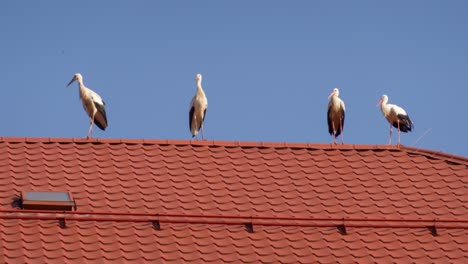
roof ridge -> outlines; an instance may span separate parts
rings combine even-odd
[[[468,157],[461,156],[440,151],[418,148],[403,145],[399,145],[355,144],[346,144],[291,142],[246,141],[235,141],[213,140],[189,140],[167,139],[140,139],[118,138],[66,138],[44,137],[0,137],[0,142],[50,143],[81,143],[136,144],[151,144],[174,145],[208,146],[235,147],[249,147],[272,148],[301,148],[327,150],[385,150],[404,151],[412,153],[419,154],[434,158],[437,157],[457,163],[462,163],[468,165]]]
[[[406,151],[412,153],[423,155],[434,158],[435,157],[444,158],[442,159],[448,160],[452,162],[459,163],[463,163],[468,166],[468,157],[466,157],[459,155],[451,154],[441,151],[432,150],[407,146],[403,146],[402,144],[401,148]]]
[[[150,144],[168,144],[181,145],[204,146],[246,147],[262,147],[285,148],[301,148],[324,149],[344,149],[348,150],[353,149],[360,149],[364,150],[371,149],[397,150],[399,148],[395,145],[383,145],[351,144],[312,143],[300,142],[283,142],[261,141],[236,141],[214,140],[189,140],[167,139],[140,139],[118,138],[93,138],[89,139],[85,138],[31,137],[0,137],[0,142],[8,142],[43,143],[107,143]]]

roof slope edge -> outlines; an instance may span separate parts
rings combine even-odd
[[[158,139],[128,139],[122,138],[118,139],[96,138],[89,139],[83,138],[64,138],[42,137],[0,137],[0,142],[17,143],[25,142],[26,143],[74,143],[83,144],[87,143],[98,144],[151,144],[174,145],[208,146],[227,147],[242,147],[246,148],[250,147],[269,148],[286,148],[330,150],[383,150],[404,151],[415,154],[422,155],[432,158],[441,159],[463,164],[468,166],[468,157],[460,156],[439,151],[417,148],[401,145],[379,145],[357,144],[342,144],[308,143],[276,142],[250,141],[233,141],[211,140],[206,140],[198,141],[194,140]]]

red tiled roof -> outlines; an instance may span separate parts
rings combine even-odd
[[[401,146],[305,144],[248,142],[157,140],[103,140],[28,138],[0,138],[0,262],[82,262],[128,261],[145,262],[154,261],[239,262],[364,262],[464,262],[468,257],[468,158],[443,153]],[[14,199],[22,191],[69,191],[76,201],[77,210],[70,213],[25,211],[17,208]],[[65,227],[60,226],[59,219],[64,219]]]

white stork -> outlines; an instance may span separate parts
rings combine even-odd
[[[203,124],[205,117],[208,104],[207,98],[202,88],[201,82],[202,80],[202,74],[197,74],[195,78],[197,85],[197,90],[195,95],[192,99],[190,106],[189,117],[189,124],[190,130],[192,134],[192,137],[197,137],[200,128],[202,132],[202,139],[204,139]]]
[[[333,135],[333,141],[336,145],[336,139],[341,133],[342,145],[344,142],[342,133],[344,125],[345,117],[345,105],[343,101],[339,97],[339,88],[334,88],[332,92],[328,97],[329,101],[327,114],[328,128],[330,135]]]
[[[377,105],[377,106],[381,105],[381,110],[384,116],[390,124],[390,129],[389,144],[391,144],[392,130],[392,126],[398,129],[398,145],[400,145],[400,131],[405,132],[405,133],[411,131],[413,127],[413,123],[404,109],[396,105],[392,104],[388,104],[388,95],[383,95]]]
[[[74,81],[78,81],[80,98],[82,102],[84,109],[90,118],[90,126],[88,131],[87,138],[89,138],[92,136],[92,132],[93,124],[96,124],[100,129],[105,130],[108,125],[107,120],[105,108],[105,104],[100,95],[88,88],[84,86],[83,81],[82,75],[80,73],[76,73],[72,79],[68,84],[67,87],[71,85]]]

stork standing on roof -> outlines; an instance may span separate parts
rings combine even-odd
[[[405,132],[410,132],[413,127],[413,123],[404,109],[396,105],[392,104],[388,104],[388,95],[383,95],[377,105],[377,106],[381,105],[381,110],[384,116],[390,124],[390,129],[389,144],[391,144],[392,130],[392,126],[398,129],[398,145],[400,145],[400,131]]]
[[[202,82],[202,74],[197,74],[195,78],[197,85],[197,90],[195,95],[192,99],[190,106],[189,117],[189,124],[190,130],[192,134],[192,137],[197,137],[198,139],[198,134],[201,128],[202,135],[202,139],[204,139],[203,123],[204,121],[208,104],[207,98],[202,88],[201,82]]]
[[[344,143],[343,136],[343,132],[345,117],[345,105],[343,101],[339,97],[339,88],[334,88],[332,92],[328,97],[329,101],[327,114],[328,128],[330,135],[333,135],[333,141],[336,145],[336,139],[341,133],[342,144]]]
[[[105,130],[108,125],[105,108],[105,104],[100,95],[88,88],[83,84],[83,79],[81,73],[76,73],[72,79],[68,84],[67,87],[71,85],[74,81],[78,81],[80,98],[82,102],[84,109],[90,118],[90,126],[88,131],[87,138],[92,137],[92,132],[93,124],[96,124],[100,129]]]

